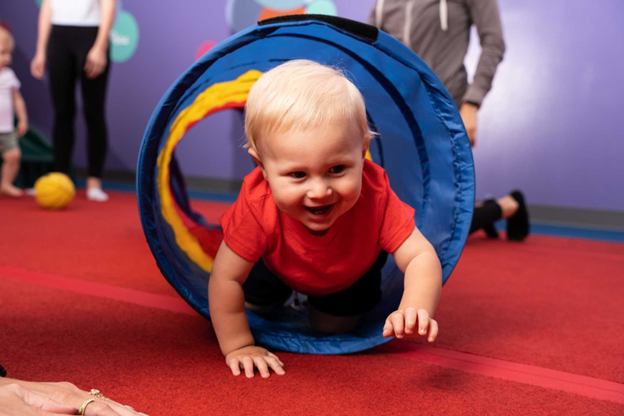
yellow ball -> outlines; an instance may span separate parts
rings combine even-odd
[[[65,209],[73,199],[75,194],[75,188],[73,183],[67,175],[57,172],[53,172],[39,178],[35,183],[34,187],[35,191],[35,198],[38,204],[45,209],[56,210]]]

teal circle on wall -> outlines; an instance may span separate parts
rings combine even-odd
[[[317,0],[306,7],[306,13],[311,14],[317,14],[324,15],[337,16],[337,9],[333,1],[329,0]]]
[[[121,11],[118,16],[115,24],[111,32],[110,41],[111,39],[111,60],[114,62],[124,62],[130,59],[136,50],[139,40],[139,30],[137,21],[132,14],[126,11]]]
[[[43,0],[35,0],[35,4],[36,3],[38,7],[40,7]]]

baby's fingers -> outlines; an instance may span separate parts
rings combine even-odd
[[[386,337],[391,337],[393,333],[393,328],[392,324],[389,319],[387,319],[384,326],[383,331],[383,336]]]
[[[392,327],[392,322],[391,324],[390,319],[389,317],[386,321],[385,326],[384,324],[383,336],[387,338],[392,336],[392,332],[393,328]]]
[[[279,375],[283,375],[285,374],[285,370],[283,368],[283,363],[277,359],[278,358],[270,355],[264,359],[266,360],[266,361],[270,367],[275,373]]]
[[[261,356],[252,356],[255,365],[258,369],[261,376],[261,377],[265,378],[269,378],[270,374],[268,366],[266,360],[265,362],[265,357]]]
[[[254,376],[254,363],[253,359],[249,356],[245,356],[240,359],[243,365],[246,377],[249,378],[253,378]]]
[[[284,365],[284,364],[279,358],[279,357],[274,354],[269,352],[268,355],[270,357],[274,358],[280,365],[282,368]]]
[[[427,311],[423,309],[419,309],[421,310],[418,310],[418,327],[419,335],[425,335],[429,326],[430,317]]]
[[[437,322],[433,319],[430,320],[429,330],[429,334],[428,341],[430,342],[434,342],[438,334],[438,326]]]
[[[232,358],[228,364],[233,374],[233,375],[237,376],[241,374],[240,367],[241,363],[240,362],[237,358]]]
[[[414,332],[414,328],[416,324],[417,318],[417,311],[414,307],[409,307],[404,310],[405,322],[405,333],[407,334],[411,334]]]
[[[405,327],[404,317],[403,313],[395,313],[389,318],[391,322],[394,329],[395,335],[398,338],[403,338],[404,334],[404,325]]]

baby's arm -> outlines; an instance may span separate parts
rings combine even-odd
[[[394,333],[397,338],[413,334],[417,323],[419,336],[429,333],[428,340],[433,343],[437,335],[438,331],[437,322],[432,319],[440,297],[442,280],[442,270],[435,249],[415,227],[411,234],[393,254],[398,267],[405,274],[404,291],[403,296],[398,310],[391,314],[386,321],[383,331],[384,336],[389,337]]]
[[[241,257],[233,251],[223,242],[220,247],[214,261],[208,289],[211,320],[216,333],[221,350],[226,359],[226,363],[235,375],[239,375],[242,367],[249,378],[254,376],[254,367],[257,367],[262,377],[266,378],[270,376],[269,368],[281,375],[285,374],[282,363],[278,357],[263,348],[255,346],[255,342],[250,330],[245,311],[244,296],[242,285],[247,278],[254,264]]]
[[[13,103],[16,116],[17,114],[18,122],[17,131],[19,138],[25,135],[28,129],[28,120],[25,102],[22,95],[18,89],[14,87],[13,92]]]

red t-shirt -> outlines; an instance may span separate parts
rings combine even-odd
[[[404,242],[414,229],[414,209],[401,201],[390,187],[385,170],[366,159],[364,165],[361,195],[354,207],[339,217],[323,236],[312,235],[302,223],[287,216],[276,208],[269,185],[258,167],[245,177],[242,188],[236,201],[220,219],[224,234],[224,241],[234,252],[249,261],[256,262],[262,257],[268,269],[292,288],[300,292],[316,296],[322,296],[345,289],[352,285],[372,266],[382,249],[392,254]]]

